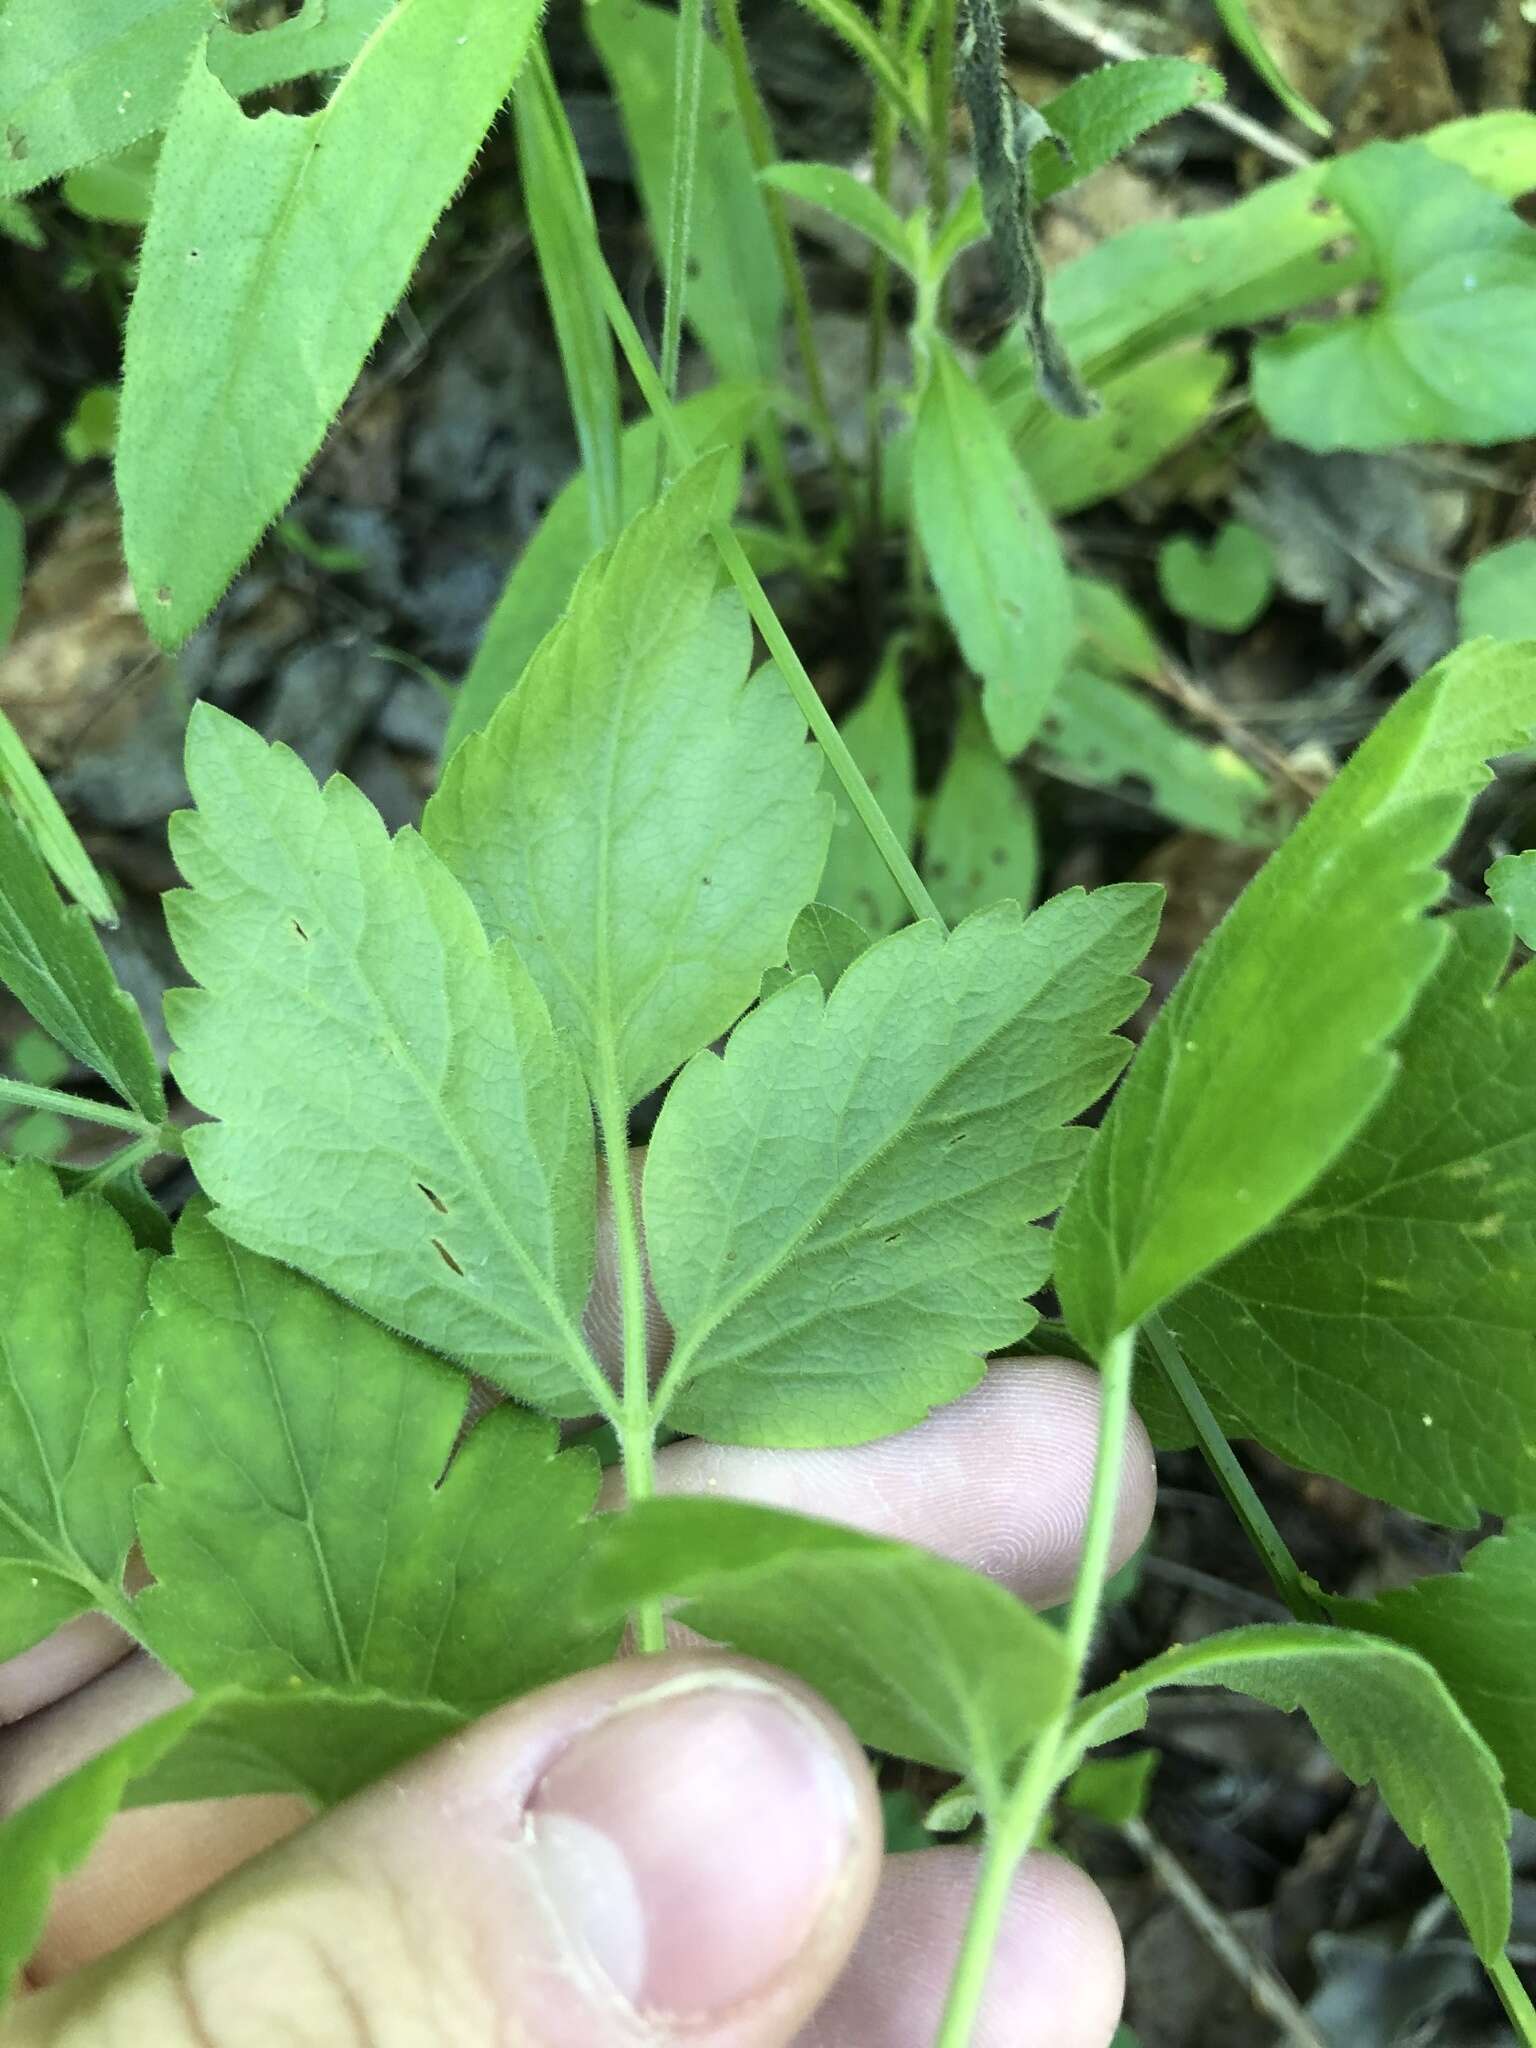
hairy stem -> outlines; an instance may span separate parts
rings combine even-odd
[[[650,1498],[654,1491],[654,1435],[646,1335],[647,1309],[639,1224],[630,1172],[628,1120],[612,1047],[606,1046],[596,1106],[612,1206],[618,1264],[622,1331],[621,1403],[617,1423],[628,1500],[633,1503]],[[653,1654],[666,1648],[665,1628],[659,1601],[642,1602],[635,1616],[635,1636],[640,1651]]]
[[[1288,1609],[1298,1621],[1311,1624],[1330,1622],[1331,1616],[1315,1597],[1268,1512],[1235,1455],[1171,1332],[1158,1314],[1151,1315],[1145,1322],[1146,1332],[1172,1390],[1196,1434],[1203,1456]]]
[[[869,832],[914,915],[944,925],[942,917],[890,825],[819,696],[727,520],[713,520],[710,534],[809,727],[822,747],[852,807]],[[617,340],[675,460],[687,464],[694,452],[610,272],[603,263],[598,281]]]
[[[167,1148],[159,1133],[152,1133],[122,1148],[86,1176],[82,1184],[82,1192],[96,1191],[131,1172]]]
[[[63,1116],[92,1122],[131,1133],[137,1138],[158,1139],[158,1130],[135,1111],[117,1105],[101,1103],[63,1091],[0,1077],[0,1101],[21,1108],[50,1111]]]
[[[998,1935],[1017,1866],[1037,1838],[1055,1790],[1076,1762],[1071,1736],[1071,1702],[1039,1734],[1000,1813],[988,1813],[986,1850],[936,2048],[966,2048],[979,2015]],[[1097,1450],[1082,1558],[1065,1627],[1064,1642],[1071,1665],[1073,1698],[1080,1692],[1108,1577],[1128,1425],[1136,1334],[1134,1328],[1110,1340],[1101,1362],[1101,1409]]]

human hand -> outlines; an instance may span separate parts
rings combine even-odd
[[[934,2037],[976,1870],[971,1850],[940,1847],[883,1860],[874,1785],[858,1745],[829,1709],[793,1680],[731,1655],[683,1650],[588,1672],[515,1702],[313,1824],[295,1800],[250,1798],[127,1812],[114,1823],[83,1870],[64,1885],[4,2038],[8,2048],[77,2048],[154,2042],[157,2048],[395,2048],[504,2042],[516,2048],[665,2048],[920,2048]],[[1096,1377],[1067,1362],[999,1363],[975,1393],[899,1438],[849,1449],[790,1453],[676,1444],[657,1460],[662,1490],[717,1492],[791,1508],[925,1545],[994,1576],[1037,1606],[1056,1603],[1070,1587],[1088,1497],[1096,1424]],[[977,2048],[1106,2048],[1119,2014],[1123,1978],[1118,1936],[1104,1901],[1073,1866],[1042,1854],[1024,1864],[998,1948]],[[98,1620],[83,1621],[0,1671],[0,1810],[18,1804],[178,1696],[176,1684]],[[1150,1450],[1138,1432],[1125,1471],[1115,1555],[1129,1556],[1151,1517]]]

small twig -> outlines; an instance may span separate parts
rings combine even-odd
[[[1282,751],[1254,732],[1196,680],[1166,659],[1157,674],[1143,677],[1150,686],[1195,719],[1211,727],[1231,749],[1277,781],[1286,783],[1308,806],[1318,796],[1317,784],[1300,774]]]
[[[1294,2048],[1327,2048],[1289,1988],[1266,1959],[1242,1940],[1185,1870],[1142,1821],[1132,1820],[1124,1825],[1122,1833],[1219,1960],[1245,1990],[1255,2010],[1271,2021]]]
[[[1246,114],[1222,101],[1201,101],[1195,111],[1289,168],[1310,168],[1317,159]],[[1066,32],[1089,44],[1102,56],[1117,61],[1136,61],[1148,54],[1133,42],[1060,0],[1029,0],[1035,11]]]

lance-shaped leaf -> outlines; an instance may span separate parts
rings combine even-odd
[[[63,903],[33,838],[0,799],[0,979],[51,1037],[94,1071],[150,1123],[161,1123],[167,1110],[158,1062],[133,999],[121,988],[84,909]]]
[[[1304,1710],[1333,1759],[1357,1785],[1375,1780],[1396,1822],[1411,1841],[1424,1847],[1484,1961],[1498,1955],[1509,1931],[1510,1881],[1506,1842],[1510,1822],[1496,1760],[1429,1664],[1400,1645],[1342,1629],[1271,1625],[1230,1631],[1165,1653],[1082,1702],[1074,1731],[1085,1749],[1141,1726],[1149,1694],[1166,1686],[1220,1686],[1287,1711]]]
[[[1483,909],[1444,922],[1451,943],[1397,1044],[1401,1072],[1373,1116],[1318,1183],[1272,1227],[1168,1305],[1165,1316],[1195,1374],[1237,1433],[1256,1437],[1290,1460],[1441,1523],[1472,1526],[1481,1512],[1536,1511],[1536,973],[1526,969],[1499,988],[1509,953],[1509,925],[1497,911]]]
[[[86,1195],[66,1201],[52,1175],[40,1164],[21,1162],[0,1167],[0,1661],[32,1645],[68,1616],[102,1603],[121,1606],[124,1564],[133,1540],[131,1493],[143,1474],[124,1427],[129,1340],[143,1308],[147,1259],[135,1249],[126,1225],[101,1198]]]
[[[1142,985],[1132,975],[1154,932],[1158,892],[1131,886],[1059,896],[1026,921],[1012,904],[977,914],[946,939],[932,922],[913,926],[871,947],[843,974],[829,1001],[809,975],[781,991],[737,1028],[722,1058],[704,1052],[683,1072],[662,1109],[648,1157],[643,1198],[655,1289],[678,1337],[661,1395],[675,1425],[718,1440],[785,1445],[848,1443],[900,1429],[977,1382],[985,1353],[1021,1336],[1036,1318],[1026,1298],[1046,1278],[1049,1238],[1031,1223],[1061,1202],[1088,1136],[1070,1124],[1115,1078],[1127,1049],[1112,1033],[1136,1004]]]
[[[1060,543],[996,415],[942,338],[935,338],[932,370],[920,401],[912,455],[913,510],[922,543],[944,610],[968,665],[983,683],[983,709],[997,747],[1006,759],[1018,754],[1034,735],[1067,659],[1076,631],[1072,595]]]
[[[770,1508],[720,1500],[672,1499],[647,1501],[606,1524],[585,1594],[595,1613],[618,1618],[641,1601],[675,1596],[679,1621],[709,1637],[802,1677],[837,1708],[864,1743],[967,1776],[992,1808],[1022,1747],[1070,1698],[1072,1679],[1061,1636],[994,1581],[914,1547]]]
[[[1368,248],[1385,287],[1378,304],[1353,316],[1301,323],[1258,345],[1253,358],[1254,399],[1275,431],[1314,450],[1378,448],[1446,439],[1482,444],[1521,437],[1536,429],[1536,235],[1501,199],[1456,164],[1442,162],[1418,143],[1373,142],[1330,165],[1323,190],[1345,209]]]
[[[1302,1193],[1360,1128],[1392,1079],[1395,1064],[1387,1047],[1448,943],[1445,930],[1421,916],[1445,886],[1436,863],[1453,841],[1492,756],[1524,744],[1536,721],[1536,646],[1479,642],[1452,655],[1401,698],[1208,939],[1153,1026],[1101,1130],[1057,1231],[1057,1285],[1073,1332],[1095,1352],[1256,1235]]]
[[[370,1686],[475,1712],[601,1659],[615,1647],[615,1632],[596,1632],[576,1622],[567,1589],[587,1550],[598,1468],[587,1452],[556,1453],[553,1427],[506,1403],[481,1421],[455,1456],[469,1392],[465,1378],[294,1273],[232,1245],[201,1216],[181,1222],[172,1259],[160,1261],[150,1283],[153,1308],[134,1346],[133,1435],[154,1483],[137,1497],[139,1537],[154,1581],[135,1608],[155,1653],[196,1688],[233,1683],[266,1690],[297,1682]]]
[[[911,854],[916,836],[917,802],[914,743],[902,694],[900,651],[892,649],[883,661],[868,692],[840,725],[843,738],[904,851]],[[910,912],[902,890],[828,763],[823,767],[822,784],[835,808],[825,868],[817,892],[818,899],[844,913],[872,935],[881,935],[906,922]]]
[[[294,1793],[319,1806],[337,1803],[461,1727],[463,1717],[440,1705],[366,1693],[340,1694],[315,1689],[266,1697],[226,1687],[186,1702],[129,1733],[0,1823],[0,1863],[8,1880],[0,1893],[0,2010],[42,1935],[55,1885],[84,1862],[108,1825],[124,1807],[252,1793]]]
[[[287,501],[408,281],[427,236],[464,177],[519,69],[537,20],[537,0],[407,0],[391,9],[323,110],[300,118],[271,111],[251,121],[202,60],[193,63],[166,138],[127,331],[118,465],[126,556],[144,617],[161,643],[174,646],[201,621]]]
[[[922,266],[913,234],[891,204],[873,186],[836,164],[800,161],[773,164],[759,174],[762,182],[809,207],[821,211],[855,231],[909,275],[915,275]]]
[[[1189,829],[1242,844],[1271,845],[1279,835],[1266,813],[1269,790],[1264,777],[1222,743],[1197,740],[1133,685],[1100,672],[1091,654],[1069,667],[1044,718],[1037,752],[1045,768],[1065,781],[1088,787],[1124,791],[1127,801],[1144,803],[1160,816]]]
[[[1032,804],[1006,764],[1001,760],[974,706],[967,704],[957,724],[951,756],[927,814],[922,857],[922,874],[943,917],[956,924],[975,911],[1007,898],[1028,909],[1034,900],[1039,870],[1038,837]]]
[[[220,1226],[240,1242],[309,1273],[382,1320],[556,1413],[579,1413],[609,1398],[579,1335],[592,1258],[594,1154],[586,1099],[574,1061],[555,1035],[542,997],[510,946],[491,947],[462,888],[413,831],[391,839],[368,801],[340,776],[319,790],[300,760],[209,707],[197,706],[188,733],[187,774],[198,808],[173,819],[173,849],[190,887],[166,899],[173,938],[198,987],[166,998],[178,1079],[189,1098],[218,1121],[191,1130],[187,1147]]]
[[[258,33],[239,32],[220,20],[207,0],[73,0],[67,9],[46,0],[10,0],[5,13],[5,68],[0,74],[0,193],[23,193],[75,167],[117,152],[163,127],[171,118],[189,65],[206,38],[210,67],[231,92],[244,95],[318,71],[346,66],[393,0],[307,0],[300,14]]]
[[[1501,1764],[1512,1801],[1530,1814],[1536,1813],[1536,1523],[1521,1520],[1471,1550],[1459,1572],[1433,1576],[1370,1600],[1331,1599],[1329,1609],[1347,1626],[1392,1639],[1423,1656],[1432,1665]]]
[[[722,377],[773,377],[777,366],[784,307],[783,277],[764,197],[738,113],[728,63],[711,41],[702,52],[699,144],[688,249],[686,315]],[[584,10],[587,26],[612,82],[655,247],[667,251],[674,148],[679,19],[674,12],[636,0],[596,0]]]
[[[738,1016],[757,992],[763,970],[782,959],[792,918],[814,893],[825,853],[831,804],[816,792],[820,763],[782,678],[769,668],[748,679],[751,631],[735,594],[717,594],[718,557],[703,532],[725,464],[707,456],[583,575],[567,615],[487,728],[460,747],[426,813],[424,835],[466,886],[490,934],[511,936],[598,1090],[609,1073],[632,1104]]]

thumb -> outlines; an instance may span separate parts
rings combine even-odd
[[[267,2048],[279,2040],[320,2048],[654,2048],[686,2038],[690,2048],[774,2048],[791,2040],[836,1979],[868,1912],[881,1862],[880,1817],[867,1764],[852,1737],[821,1702],[782,1675],[731,1657],[701,1652],[630,1661],[570,1679],[495,1713],[285,1842],[125,1949],[24,2002],[13,2014],[7,2048],[98,2048],[149,2041],[161,2048]]]

